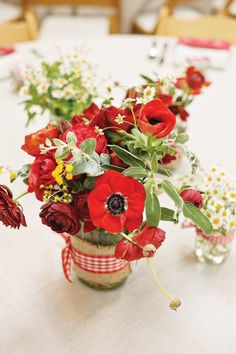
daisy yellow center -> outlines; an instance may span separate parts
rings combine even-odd
[[[114,215],[118,215],[122,214],[125,210],[125,197],[120,194],[113,194],[107,199],[106,206],[107,204],[107,209]]]

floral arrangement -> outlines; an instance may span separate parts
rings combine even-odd
[[[180,212],[206,234],[212,233],[212,226],[207,216],[199,210],[203,206],[198,200],[200,193],[196,191],[191,198],[175,187],[170,178],[171,172],[159,163],[166,154],[174,154],[178,146],[181,150],[187,139],[186,134],[175,132],[176,116],[160,98],[153,97],[153,90],[157,87],[149,86],[144,89],[139,87],[138,99],[125,98],[119,107],[112,106],[108,98],[100,108],[93,103],[82,114],[73,116],[68,122],[51,124],[37,132],[25,137],[23,150],[33,157],[33,161],[16,172],[14,177],[22,177],[27,186],[27,191],[14,200],[8,187],[0,186],[0,220],[7,226],[18,228],[27,225],[18,199],[26,193],[34,193],[37,199],[43,202],[40,215],[43,224],[60,234],[69,234],[74,237],[90,239],[94,232],[100,233],[104,239],[108,238],[116,243],[115,258],[129,262],[146,258],[157,284],[169,299],[171,308],[175,310],[180,306],[180,300],[171,297],[161,284],[154,270],[150,259],[162,245],[166,236],[160,222],[177,222]],[[164,193],[173,201],[174,208],[170,209],[160,204],[160,195]],[[189,155],[193,170],[197,168],[195,155]]]
[[[204,74],[199,70],[195,67],[192,66],[187,68],[183,76],[176,78],[174,76],[162,77],[151,78],[145,75],[141,75],[144,80],[145,78],[146,84],[138,88],[134,87],[127,91],[127,98],[135,99],[139,102],[141,97],[145,92],[145,96],[147,96],[147,92],[153,98],[162,100],[172,112],[176,115],[177,119],[177,123],[176,127],[180,130],[184,130],[184,123],[187,122],[189,115],[188,111],[186,109],[189,104],[193,101],[194,96],[199,95],[202,91],[203,88],[209,86],[210,82],[206,80]],[[140,102],[141,104],[146,102]]]
[[[27,97],[23,103],[28,116],[28,120],[27,124],[37,115],[41,115],[45,110],[49,111],[51,115],[51,119],[55,118],[63,120],[69,120],[73,115],[82,113],[92,102],[96,94],[96,88],[94,80],[94,69],[92,65],[79,54],[74,53],[64,57],[62,56],[54,61],[50,61],[42,60],[37,67],[25,67],[23,77],[23,85],[20,90],[20,96]]]
[[[223,235],[227,235],[230,233],[235,231],[236,227],[236,190],[232,180],[223,168],[213,166],[209,171],[202,170],[196,175],[191,177],[187,176],[181,179],[182,183],[184,182],[184,189],[186,189],[186,185],[190,184],[201,191],[203,198],[200,199],[203,214],[207,216],[211,222],[213,227],[213,234],[216,236]]]

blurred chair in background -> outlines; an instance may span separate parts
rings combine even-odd
[[[68,5],[71,9],[72,15],[61,13],[52,13],[46,16],[41,23],[39,39],[56,40],[66,39],[75,40],[81,37],[93,37],[110,33],[119,33],[119,17],[120,13],[119,8],[119,0],[23,0],[23,5],[24,11],[30,11],[37,6],[52,8],[56,7],[65,8],[68,10]]]
[[[21,15],[11,20],[0,22],[0,46],[6,46],[21,42],[33,40],[37,38],[38,31],[38,27],[36,18],[32,12],[28,11],[24,11]],[[6,18],[2,17],[3,21]]]
[[[160,15],[158,23],[156,28],[155,33],[162,36],[182,36],[204,38],[209,38],[222,40],[226,40],[234,44],[236,43],[236,20],[228,16],[227,13],[230,6],[234,0],[227,0],[222,7],[216,14],[210,15],[202,16],[196,19],[191,19],[179,18],[175,16],[174,12],[174,8],[177,4],[190,2],[186,0],[170,0],[160,9]]]
[[[133,23],[133,32],[140,34],[155,34],[158,24],[160,16],[160,11],[166,0],[148,0],[140,10],[138,15]],[[202,0],[192,0],[190,1],[183,2],[179,1],[177,2],[175,8],[175,15],[177,18],[194,19],[201,17],[203,15],[208,15],[213,12],[214,4],[214,0],[208,0],[210,1]]]

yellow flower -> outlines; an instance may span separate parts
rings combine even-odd
[[[58,176],[54,176],[55,179],[58,185],[62,185],[63,183],[63,178],[61,176],[57,175]]]
[[[213,223],[214,225],[218,225],[220,222],[219,217],[218,219],[217,217],[213,219]]]
[[[68,172],[72,172],[73,170],[73,166],[71,165],[67,165],[66,168],[67,173]]]
[[[66,173],[65,179],[66,178],[68,180],[72,180],[73,178],[73,174],[71,173]]]
[[[15,171],[11,171],[10,174],[10,179],[11,181],[15,180],[15,179],[17,175]]]

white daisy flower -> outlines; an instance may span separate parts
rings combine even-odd
[[[115,119],[114,121],[119,124],[123,124],[124,122],[125,115],[118,114]]]

